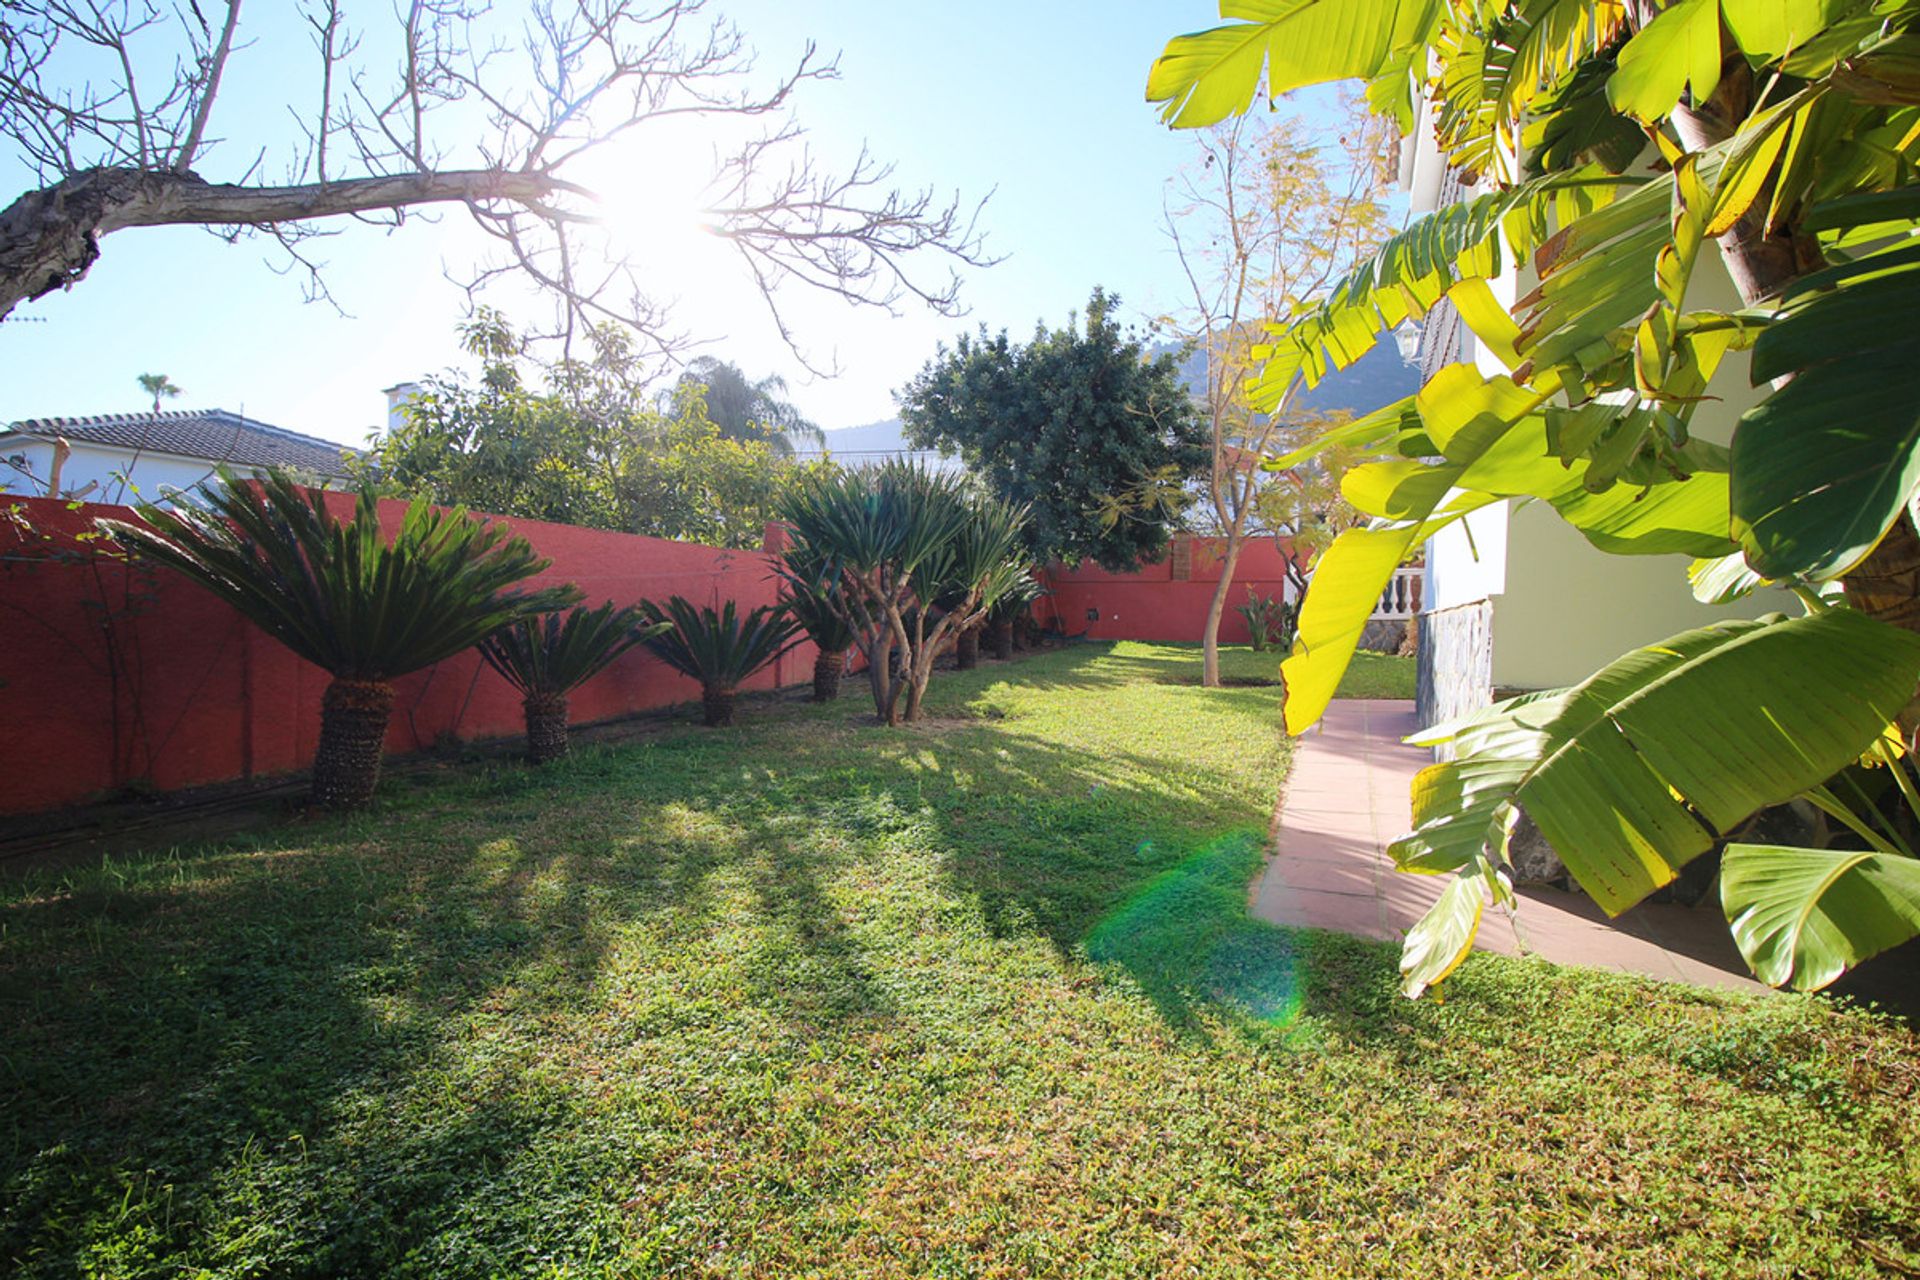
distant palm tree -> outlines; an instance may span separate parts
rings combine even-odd
[[[800,439],[825,445],[825,431],[807,419],[785,397],[787,386],[783,377],[775,373],[753,381],[734,363],[705,355],[691,361],[680,382],[705,385],[708,416],[726,437],[744,440],[761,439],[769,441],[780,454],[791,455]]]
[[[152,413],[157,416],[161,411],[162,400],[176,398],[183,394],[183,390],[171,381],[168,375],[161,373],[145,373],[138,375],[137,380],[142,389],[152,397]]]

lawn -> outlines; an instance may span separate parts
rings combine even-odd
[[[1812,999],[1740,997],[1486,957],[1467,962],[1440,1003],[1396,996],[1393,948],[1260,926],[1243,909],[1285,757],[1275,687],[1197,688],[1191,648],[1090,645],[935,680],[930,721],[894,732],[867,724],[858,703],[747,705],[739,727],[585,750],[545,771],[477,760],[460,770],[397,777],[375,813],[266,828],[242,839],[9,884],[0,898],[1,1258],[12,1275],[1460,1276],[1525,1275],[1867,1276],[1920,1257],[1920,1051],[1904,1029]]]

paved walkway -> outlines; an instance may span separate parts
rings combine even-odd
[[[1409,782],[1431,759],[1430,752],[1400,742],[1415,729],[1413,703],[1401,700],[1334,701],[1319,727],[1295,741],[1293,767],[1277,826],[1277,850],[1252,888],[1252,914],[1274,923],[1323,928],[1381,940],[1398,938],[1426,912],[1446,883],[1445,877],[1398,873],[1384,847],[1411,827]],[[1716,904],[1695,909],[1646,903],[1611,921],[1588,898],[1554,889],[1521,889],[1518,916],[1491,907],[1484,913],[1477,949],[1638,973],[1662,979],[1729,988],[1764,989],[1750,977]]]

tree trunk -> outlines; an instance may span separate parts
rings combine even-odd
[[[992,628],[993,656],[1001,660],[1010,660],[1013,655],[1016,623],[1014,618],[1007,618],[995,623]]]
[[[568,701],[564,694],[534,694],[523,699],[529,759],[534,764],[544,764],[567,755],[569,748],[568,719]]]
[[[702,705],[704,724],[709,727],[718,727],[732,725],[734,718],[736,691],[733,687],[707,684],[703,686]]]
[[[975,621],[959,631],[955,646],[955,655],[956,669],[963,670],[973,669],[977,666],[979,657],[981,623]]]
[[[864,652],[867,659],[867,674],[877,716],[887,721],[891,700],[894,639],[888,626],[883,622],[881,631],[867,640],[864,646]]]
[[[335,678],[324,692],[322,725],[312,773],[311,801],[316,807],[330,809],[358,808],[369,802],[378,784],[383,746],[394,697],[393,687],[385,682]]]
[[[1847,602],[1866,615],[1913,632],[1920,632],[1920,544],[1910,511],[1902,513],[1872,550],[1842,581]],[[1899,716],[1897,722],[1911,744],[1920,730],[1920,689]]]
[[[931,678],[934,646],[929,645],[924,653],[915,656],[905,680],[904,711],[900,718],[902,722],[910,723],[918,720],[925,692]]]
[[[1219,664],[1219,631],[1243,539],[1239,533],[1230,530],[1227,536],[1227,551],[1221,570],[1221,575],[1209,604],[1203,635],[1203,687],[1218,688],[1221,684]]]
[[[812,701],[817,702],[826,702],[838,699],[842,676],[846,665],[847,649],[831,651],[822,650],[817,654],[814,666],[812,686]]]

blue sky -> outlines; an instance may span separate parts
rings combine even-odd
[[[1000,265],[969,274],[960,321],[913,309],[896,318],[795,289],[787,297],[815,359],[835,362],[839,377],[811,377],[782,344],[741,272],[720,267],[691,274],[688,254],[662,249],[659,277],[681,299],[680,323],[752,373],[782,372],[798,405],[825,427],[851,426],[892,415],[892,392],[915,373],[943,339],[980,323],[1025,334],[1037,320],[1062,321],[1098,283],[1120,294],[1130,314],[1146,317],[1179,305],[1179,278],[1159,220],[1165,182],[1188,158],[1190,142],[1160,126],[1141,96],[1147,67],[1168,36],[1219,21],[1209,0],[1162,3],[785,3],[769,0],[715,0],[758,50],[767,73],[796,57],[807,38],[841,54],[841,81],[809,86],[795,110],[824,157],[847,159],[864,139],[879,158],[896,162],[899,182],[992,197],[982,221]],[[327,438],[358,444],[385,413],[379,389],[459,363],[453,329],[467,302],[443,274],[470,261],[477,247],[457,212],[437,224],[410,225],[394,235],[354,225],[322,246],[330,286],[349,315],[302,301],[298,281],[274,274],[261,244],[228,245],[194,229],[131,230],[106,238],[102,258],[77,288],[16,310],[36,322],[0,327],[0,420],[141,409],[136,374],[161,370],[187,391],[178,407],[223,407]],[[304,48],[268,29],[233,84],[229,133],[266,140],[279,113],[261,109],[278,74],[294,74]],[[26,174],[0,161],[1,200],[26,185]],[[201,172],[214,181],[234,176],[218,154]],[[661,154],[635,148],[635,171],[664,163]]]

